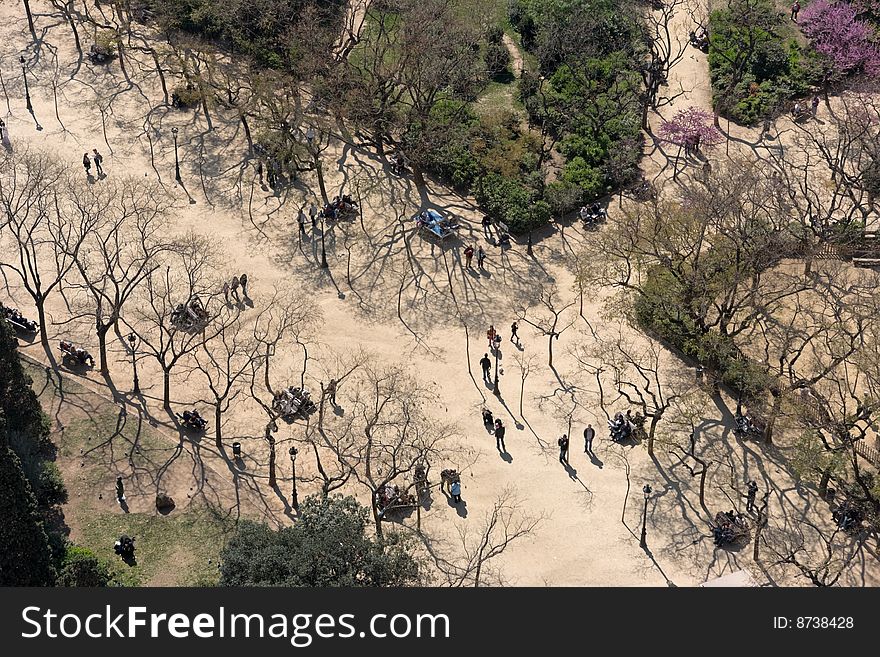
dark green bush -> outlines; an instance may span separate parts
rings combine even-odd
[[[715,372],[724,384],[748,398],[756,398],[770,387],[771,381],[764,367],[744,356],[731,338],[714,329],[701,331],[690,314],[689,305],[693,300],[671,274],[664,267],[657,266],[648,271],[643,291],[634,304],[635,318],[642,328],[679,351],[687,357],[705,365]]]
[[[64,587],[106,587],[112,582],[112,576],[107,567],[93,552],[86,548],[69,544],[66,551],[62,565],[58,573],[56,585]]]
[[[770,0],[734,0],[730,6],[712,12],[710,16],[710,44],[709,63],[713,92],[713,102],[717,112],[745,125],[754,125],[763,119],[781,113],[791,99],[806,95],[812,87],[821,81],[821,65],[813,52],[805,53],[800,47],[795,36]]]
[[[490,43],[487,45],[484,57],[487,71],[490,77],[496,78],[509,71],[509,67],[511,60],[510,54],[504,43]]]
[[[418,576],[418,564],[390,532],[382,543],[366,533],[368,511],[351,497],[332,497],[325,499],[310,495],[301,505],[299,519],[294,525],[276,530],[265,525],[247,521],[240,522],[236,533],[221,552],[221,586],[351,587],[377,587],[400,586],[414,582]]]

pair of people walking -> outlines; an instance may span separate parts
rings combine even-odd
[[[469,245],[464,250],[466,268],[471,268],[474,254],[477,253],[477,264],[479,269],[483,269],[486,257],[486,253],[481,244],[475,252],[473,246]]]
[[[89,178],[91,175],[92,162],[94,164],[98,178],[103,178],[105,174],[102,166],[103,160],[103,156],[95,149],[93,149],[91,157],[88,152],[84,153],[82,162],[85,172]]]
[[[247,287],[248,283],[248,278],[246,273],[244,273],[239,276],[232,277],[231,286],[229,282],[224,282],[223,291],[226,304],[230,304],[230,292],[237,302],[241,302],[242,298],[247,299],[248,295]],[[238,290],[240,286],[243,295],[240,298]]]

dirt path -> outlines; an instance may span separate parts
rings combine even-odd
[[[588,395],[589,384],[570,350],[593,339],[586,322],[603,325],[603,290],[584,299],[582,320],[572,273],[573,260],[588,236],[576,225],[555,225],[536,237],[533,256],[521,244],[502,253],[481,235],[480,214],[473,201],[435,184],[419,190],[410,180],[389,176],[382,158],[349,144],[334,144],[324,157],[328,189],[362,190],[363,217],[327,232],[329,272],[318,267],[320,238],[316,231],[297,238],[296,210],[316,197],[316,181],[308,175],[276,195],[259,187],[237,117],[214,108],[214,131],[208,131],[201,112],[174,112],[161,105],[162,94],[148,58],[130,52],[124,73],[116,62],[102,67],[79,61],[63,20],[47,28],[46,41],[58,49],[59,74],[45,52],[30,58],[30,90],[40,130],[24,107],[22,78],[6,79],[12,113],[7,118],[14,149],[46,148],[80,176],[82,151],[102,144],[101,107],[111,150],[104,153],[108,176],[158,177],[175,202],[173,231],[207,234],[223,246],[224,276],[247,271],[255,306],[268,304],[272,285],[304,287],[323,311],[322,328],[311,346],[307,385],[316,391],[337,356],[367,351],[376,362],[401,364],[432,386],[438,396],[433,417],[455,428],[460,446],[474,451],[479,459],[464,473],[463,508],[448,504],[440,494],[422,519],[425,527],[449,547],[460,541],[460,532],[474,534],[503,488],[513,489],[526,513],[545,516],[535,535],[511,548],[500,562],[508,582],[525,585],[691,585],[749,563],[748,554],[716,553],[707,537],[707,521],[695,500],[696,481],[680,474],[680,464],[663,462],[660,471],[641,448],[624,448],[609,442],[602,410],[591,400],[573,413],[571,466],[560,465],[555,441],[568,427],[565,391],[570,385]],[[266,447],[259,435],[264,422],[260,409],[243,398],[227,413],[226,441],[243,441],[253,482],[270,516],[283,517],[290,474],[287,446],[302,439],[302,426],[282,427],[278,436],[280,495],[264,486]],[[539,292],[554,287],[574,324],[554,342],[555,371],[548,366],[548,338],[521,323],[522,352],[506,341],[516,304],[533,305]],[[407,218],[427,206],[462,217],[462,243],[441,247],[414,235]],[[794,484],[770,457],[737,447],[721,420],[706,431],[738,468],[760,468],[781,490],[790,491]],[[28,50],[28,31],[18,5],[6,2],[0,9],[0,36],[7,45],[4,67]],[[478,377],[486,327],[492,322],[505,338],[500,365],[500,399]],[[675,70],[672,79],[697,83],[674,107],[707,102],[705,56],[694,51]],[[94,340],[90,323],[63,324],[70,312],[58,298],[50,307],[52,343],[64,336],[91,346]],[[161,418],[160,373],[145,360],[139,373],[149,414]],[[172,394],[175,408],[195,403],[203,394],[198,376],[175,373]],[[507,423],[507,456],[497,453],[493,437],[481,427],[479,410],[484,405]],[[657,489],[648,517],[651,553],[640,551],[637,537],[641,521],[642,485],[648,481]],[[125,345],[115,339],[111,347],[111,374],[126,395],[131,372]],[[463,244],[483,245],[490,255],[483,271],[462,267]],[[294,380],[301,370],[301,349],[285,343],[286,360],[277,369]],[[588,421],[597,428],[596,459],[585,456],[579,436]],[[175,185],[171,125],[179,127],[181,167],[185,188]],[[59,77],[58,106],[63,128],[55,118],[51,79]],[[534,358],[525,385],[516,358]],[[305,457],[296,466],[304,482],[314,467]],[[207,459],[219,459],[209,438],[200,447]],[[101,390],[107,388],[96,372],[81,374]],[[13,287],[14,302],[27,311],[26,296]],[[234,493],[235,471],[219,484]],[[33,343],[23,349],[40,359],[40,346]],[[342,387],[339,394],[343,410],[351,392]],[[512,52],[516,72],[523,60]],[[315,491],[303,482],[301,496]],[[651,154],[658,169],[664,159]],[[521,386],[524,414],[518,411]]]
[[[514,77],[518,79],[521,77],[524,70],[524,62],[522,54],[518,46],[508,34],[504,33],[502,37],[503,42],[511,57],[511,67]]]

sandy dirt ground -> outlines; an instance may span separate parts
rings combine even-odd
[[[172,231],[210,235],[221,247],[228,275],[246,270],[255,307],[267,302],[272,286],[301,286],[311,291],[323,314],[307,379],[316,389],[334,355],[367,352],[378,363],[401,363],[437,392],[436,416],[453,426],[462,450],[475,455],[463,476],[464,505],[457,508],[438,493],[422,520],[427,530],[452,548],[462,527],[474,532],[502,489],[511,487],[520,499],[522,512],[543,518],[534,534],[514,544],[496,563],[507,583],[520,585],[689,586],[744,567],[766,582],[747,549],[737,552],[713,548],[707,516],[696,501],[696,480],[665,455],[654,464],[643,447],[621,447],[609,441],[601,408],[586,403],[573,413],[571,463],[566,469],[557,459],[556,438],[568,428],[559,380],[587,391],[588,385],[569,352],[591,339],[590,327],[614,324],[602,316],[603,290],[588,294],[580,316],[572,266],[580,245],[589,237],[577,224],[557,223],[536,237],[532,257],[521,243],[503,254],[483,238],[475,203],[433,183],[421,191],[409,179],[390,176],[386,162],[367,150],[335,144],[324,154],[328,189],[361,190],[364,218],[334,228],[327,235],[329,273],[319,268],[319,234],[310,230],[302,242],[297,238],[296,211],[316,197],[317,181],[309,174],[277,195],[260,188],[239,123],[216,107],[211,132],[201,111],[178,112],[166,107],[149,57],[129,51],[124,72],[117,61],[99,66],[77,56],[69,26],[43,3],[36,3],[41,46],[35,52],[19,4],[6,2],[0,8],[0,63],[8,106],[1,105],[14,149],[46,148],[79,176],[83,151],[99,148],[108,177],[131,175],[157,181],[174,200]],[[300,439],[298,424],[279,431],[279,490],[273,491],[266,485],[265,448],[259,438],[264,422],[254,405],[241,400],[226,416],[225,441],[243,440],[246,466],[242,471],[206,437],[198,447],[168,428],[161,407],[161,376],[147,360],[141,361],[142,402],[130,395],[131,364],[122,343],[114,338],[111,348],[111,374],[130,411],[154,418],[176,444],[218,475],[212,486],[229,488],[214,496],[222,505],[241,505],[241,514],[290,523],[288,443]],[[773,490],[770,513],[823,515],[810,502],[814,494],[796,486],[787,474],[784,452],[763,450],[733,439],[731,401],[718,395],[707,409],[702,431],[736,468],[735,487],[751,477]],[[554,344],[556,374],[547,366],[547,337],[521,322],[522,355],[536,357],[525,387],[523,418],[519,414],[520,371],[514,360],[519,350],[506,340],[517,305],[534,306],[538,294],[555,287],[566,311],[561,325],[571,325]],[[690,48],[670,77],[670,89],[682,85],[686,92],[661,112],[666,116],[687,105],[711,106],[706,56]],[[455,213],[465,221],[461,243],[437,247],[415,235],[406,219],[425,206]],[[492,322],[503,336],[499,401],[481,381],[478,361],[485,350],[485,330]],[[50,302],[52,343],[65,336],[96,348],[87,325],[65,324],[68,312],[59,300]],[[149,511],[157,487],[185,490],[188,483],[179,468],[172,482],[144,481],[142,494],[129,490],[132,508]],[[483,404],[507,422],[507,456],[499,454],[479,418]],[[177,409],[200,398],[198,378],[179,372],[174,375],[172,395]],[[465,270],[461,256],[465,243],[481,244],[489,251],[485,271]],[[672,172],[664,148],[654,145],[644,167],[662,183]],[[639,548],[644,482],[656,490],[647,507],[648,552]],[[584,454],[580,434],[588,421],[598,428],[594,459]],[[183,187],[175,185],[172,126],[178,126]],[[33,114],[26,112],[19,54],[26,55]],[[846,583],[876,582],[877,569],[861,565]],[[93,390],[109,395],[105,382],[96,371],[78,374]],[[708,507],[728,509],[729,502],[713,487]],[[289,344],[291,377],[302,367],[298,349]],[[46,360],[38,341],[22,348],[35,359]],[[14,301],[27,311],[26,296],[10,281]],[[675,28],[684,40],[691,27],[682,16]],[[304,458],[297,473],[306,478],[311,467]],[[342,385],[339,396],[344,410],[348,393]],[[116,473],[107,472],[107,490],[111,490]],[[314,492],[303,482],[299,495]],[[793,577],[777,583],[803,583]]]

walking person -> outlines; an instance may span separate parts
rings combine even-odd
[[[118,503],[125,503],[125,496],[123,480],[121,476],[118,476],[116,480],[116,495]]]
[[[483,269],[486,256],[486,253],[481,244],[478,248],[477,256],[478,264],[478,268]]]
[[[239,278],[243,296],[244,298],[248,298],[247,286],[248,282],[248,278],[246,273],[243,273]]]
[[[814,95],[814,96],[811,102],[812,116],[815,118],[817,115],[818,108],[820,103],[820,99],[818,95]]]
[[[747,512],[751,512],[754,510],[756,497],[758,490],[758,485],[754,480],[750,480],[747,485],[747,503],[746,508]]]
[[[223,285],[223,291],[225,302],[227,306],[230,304],[230,296],[229,298],[230,290],[230,286],[228,281],[225,281]]]
[[[482,221],[482,225],[484,233],[488,239],[491,235],[491,220],[488,215],[484,215]]]
[[[464,250],[466,265],[467,268],[471,268],[472,259],[474,254],[474,250],[472,246],[468,245]]]
[[[317,230],[317,214],[318,214],[316,205],[312,202],[309,209],[309,214],[312,228],[313,232]]]
[[[569,440],[566,434],[563,434],[557,442],[560,449],[559,461],[562,463],[567,464],[568,462]]]
[[[592,443],[595,436],[595,430],[590,423],[584,430],[585,453],[590,454],[592,453]]]
[[[796,0],[791,6],[791,20],[797,23],[797,18],[801,7],[798,1]]]
[[[305,234],[305,222],[306,218],[304,210],[301,207],[298,214],[299,233],[301,235]]]
[[[487,331],[487,338],[489,346],[490,351],[494,349],[496,345],[495,341],[497,334],[496,329],[495,331],[494,325],[490,325],[489,329]]]
[[[240,298],[239,295],[238,290],[240,283],[238,276],[234,276],[231,283],[231,291],[236,300],[236,302],[240,302]]]
[[[515,320],[511,325],[511,334],[510,341],[516,343],[514,344],[519,344],[518,329],[518,324]]]
[[[490,377],[489,373],[491,368],[491,360],[486,352],[483,357],[479,362],[482,369],[483,375],[483,379],[488,382],[490,382]]]
[[[504,438],[506,429],[500,419],[496,419],[494,426],[495,427],[494,432],[496,439],[496,447],[500,453],[506,453],[506,447],[504,442]]]
[[[87,152],[83,154],[83,161],[82,159],[83,166],[87,175],[87,177],[91,177],[91,162],[89,158],[89,154]]]
[[[101,154],[96,150],[98,149],[93,149],[93,159],[96,170],[98,177],[104,177],[104,171],[102,166],[103,158]]]
[[[9,140],[8,129],[4,121],[0,118],[0,141],[3,145],[8,147],[10,144]]]
[[[338,383],[336,379],[331,379],[329,382],[325,391],[331,403],[335,408],[336,404],[336,395]]]

